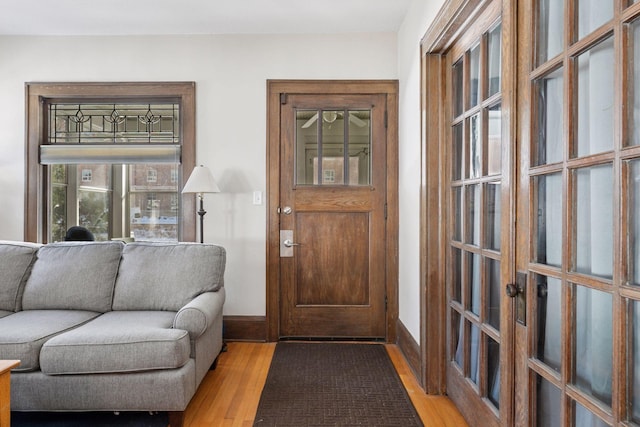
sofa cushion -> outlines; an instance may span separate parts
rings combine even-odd
[[[0,318],[0,359],[22,360],[16,371],[29,371],[38,369],[40,351],[42,346],[50,337],[78,326],[99,315],[99,313],[83,311],[67,310],[31,310],[22,311]]]
[[[15,314],[13,313],[15,312],[11,311],[0,310],[0,318],[7,316],[11,314]]]
[[[223,247],[211,244],[187,243],[159,243],[135,242],[126,245],[123,251],[118,277],[116,282],[113,306],[113,310],[158,310],[177,311],[197,296],[204,292],[215,291],[223,286],[226,253]]]
[[[70,309],[103,312],[110,310],[118,267],[123,246],[123,242],[64,242],[48,244],[40,248],[30,276],[25,286],[22,305],[24,310],[45,309]]]
[[[15,312],[21,309],[22,292],[38,249],[41,245],[31,243],[21,242],[0,241],[0,310]]]
[[[110,373],[179,368],[188,362],[190,351],[190,341],[187,331],[171,328],[175,313],[151,311],[129,311],[125,312],[113,311],[104,314],[80,327],[50,339],[42,347],[40,358],[41,372],[49,375],[66,374]]]

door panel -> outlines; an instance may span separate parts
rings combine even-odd
[[[280,215],[280,230],[293,230],[293,257],[280,258],[281,280],[280,337],[321,337],[386,338],[386,223],[385,214],[386,192],[386,142],[385,121],[386,99],[385,95],[287,95],[286,103],[281,105],[281,149],[280,206],[291,209]]]
[[[634,309],[640,298],[640,293],[632,284],[636,259],[634,231],[637,226],[636,181],[632,166],[640,157],[636,144],[638,108],[636,92],[638,53],[635,27],[640,18],[640,4],[631,1],[591,0],[531,1],[523,2],[519,12],[524,51],[519,57],[519,100],[520,170],[516,203],[525,220],[518,224],[519,245],[516,260],[518,270],[527,272],[529,280],[527,327],[518,328],[517,378],[522,379],[516,409],[520,414],[518,426],[638,426],[638,404],[637,315]]]
[[[296,306],[315,305],[331,305],[336,306],[353,305],[364,306],[369,304],[369,214],[365,212],[303,212],[296,215],[296,234],[301,245],[296,258],[296,279],[297,293]],[[329,270],[326,266],[333,266]]]
[[[449,107],[447,112],[448,146],[447,180],[443,189],[449,196],[449,212],[446,239],[448,249],[446,253],[448,309],[447,322],[447,392],[469,421],[485,426],[497,425],[508,422],[512,406],[509,395],[509,365],[513,359],[512,342],[504,338],[511,336],[513,318],[503,287],[510,279],[511,265],[502,255],[512,246],[513,228],[507,211],[509,190],[509,142],[504,140],[502,77],[502,47],[504,38],[501,20],[501,2],[494,0],[465,32],[466,36],[453,45],[446,54],[446,67]]]

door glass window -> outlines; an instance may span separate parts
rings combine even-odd
[[[613,38],[611,37],[578,56],[578,89],[577,94],[578,118],[577,149],[575,154],[579,157],[611,150],[613,146],[614,73],[611,72],[611,65],[615,63],[614,54]]]
[[[499,331],[500,329],[500,302],[502,294],[502,288],[500,278],[500,261],[488,258],[486,260],[485,271],[487,276],[486,281],[488,285],[487,295],[488,301],[488,324]]]
[[[555,163],[563,160],[563,134],[564,130],[563,113],[563,92],[564,88],[563,77],[563,69],[560,68],[535,81],[534,85],[537,101],[534,105],[537,109],[536,113],[537,117],[537,131],[534,135],[534,147],[532,150],[532,166]]]
[[[535,220],[534,225],[535,235],[535,249],[533,258],[536,262],[559,267],[562,265],[562,249],[563,245],[562,236],[562,178],[561,174],[555,173],[532,178],[535,198]]]
[[[469,57],[469,89],[468,104],[470,108],[477,106],[481,98],[480,96],[481,92],[480,79],[480,45],[477,45],[469,51]]]
[[[562,361],[561,357],[562,329],[562,283],[560,279],[555,278],[542,275],[533,275],[532,282],[535,286],[537,321],[534,326],[536,335],[535,343],[536,349],[536,358],[554,370],[560,373]]]
[[[612,311],[612,298],[611,294],[588,288],[584,286],[575,285],[575,330],[576,334],[574,359],[575,373],[574,383],[587,394],[602,401],[607,405],[611,405],[612,393],[612,365],[613,353],[612,348],[613,334]]]
[[[311,110],[301,109],[296,111],[296,145],[295,150],[296,172],[295,181],[297,185],[369,185],[371,181],[371,133],[370,110],[354,110],[346,109],[324,110]]]
[[[586,168],[582,168],[575,171],[576,181],[576,199],[574,203],[576,223],[575,254],[575,268],[577,272],[611,278],[613,265],[613,171],[611,165],[602,165]]]
[[[537,375],[535,376],[536,392],[536,397],[538,404],[536,414],[536,427],[560,427],[561,425],[560,411],[561,407],[562,397],[560,390],[542,376]]]
[[[629,175],[628,181],[629,195],[628,206],[629,228],[628,248],[629,264],[629,283],[640,287],[640,160],[635,160],[628,163]]]
[[[488,53],[488,71],[487,76],[488,80],[487,84],[488,94],[486,94],[490,97],[498,93],[499,93],[501,84],[501,70],[502,72],[501,63],[501,25],[498,25],[487,34],[488,41],[487,45]]]
[[[499,353],[500,347],[498,343],[487,335],[486,337],[487,341],[487,353],[488,375],[488,398],[496,408],[499,408],[500,382],[500,363]]]
[[[501,155],[502,157],[502,117],[501,104],[497,104],[489,108],[486,114],[488,118],[488,130],[487,145],[485,150],[487,154],[487,170],[485,174],[493,175],[502,173]]]
[[[538,6],[537,16],[538,18],[536,36],[536,65],[540,65],[562,52],[563,48],[564,20],[565,0],[541,0],[537,2]]]
[[[582,38],[590,33],[597,28],[609,21],[613,16],[614,0],[578,0],[578,34],[579,38]]]

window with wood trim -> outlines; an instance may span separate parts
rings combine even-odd
[[[72,225],[81,225],[90,229],[98,240],[134,237],[138,240],[191,240],[195,239],[194,200],[179,193],[183,177],[189,174],[195,163],[195,101],[195,85],[190,82],[180,83],[97,83],[59,84],[27,83],[27,188],[25,220],[25,240],[47,242],[62,240],[65,230]]]

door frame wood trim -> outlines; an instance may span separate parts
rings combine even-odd
[[[267,80],[267,138],[266,157],[267,179],[266,218],[266,307],[267,341],[273,342],[279,340],[280,312],[280,296],[279,215],[277,211],[280,199],[279,181],[281,164],[280,151],[280,109],[281,95],[292,94],[386,94],[388,123],[386,130],[387,172],[386,198],[387,202],[386,241],[386,291],[387,299],[386,322],[386,341],[391,343],[396,341],[396,325],[399,311],[398,296],[398,254],[399,250],[398,237],[399,230],[398,199],[398,96],[399,88],[397,80]]]
[[[447,301],[446,288],[444,284],[446,267],[444,254],[446,246],[443,224],[446,212],[446,195],[440,190],[440,183],[446,181],[445,170],[445,128],[442,124],[446,106],[443,89],[446,80],[443,69],[444,55],[473,17],[482,12],[490,1],[484,0],[448,0],[442,7],[421,41],[421,181],[420,204],[420,274],[421,364],[420,381],[428,394],[446,394],[446,305]]]

